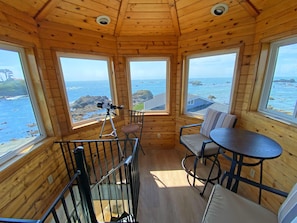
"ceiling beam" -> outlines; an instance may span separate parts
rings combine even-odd
[[[260,13],[256,7],[248,0],[237,0],[240,5],[252,16],[255,17],[257,17]]]
[[[40,21],[44,19],[58,4],[61,0],[48,0],[44,5],[37,13],[34,17],[34,18],[36,21]]]
[[[119,36],[120,34],[120,33],[124,19],[125,19],[125,13],[127,9],[128,5],[128,1],[130,0],[122,0],[121,3],[118,15],[118,17],[114,33],[115,36]]]
[[[178,17],[177,12],[175,1],[176,0],[170,0],[168,1],[169,5],[170,11],[171,16],[174,29],[177,36],[180,36],[181,32],[180,34],[180,29]]]

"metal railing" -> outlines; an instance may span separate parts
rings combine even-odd
[[[86,222],[91,222],[88,213],[84,208],[87,205],[83,201],[80,192],[78,181],[80,175],[80,171],[77,171],[52,204],[49,208],[41,218],[37,220],[29,219],[3,218],[0,217],[0,222],[28,223],[57,222],[77,222],[81,223]]]
[[[139,179],[138,158],[138,139],[127,139],[131,142],[126,144],[125,140],[115,139],[102,139],[98,140],[83,140],[65,141],[55,142],[60,145],[69,178],[69,182],[40,220],[0,218],[0,222],[18,222],[22,223],[47,222],[77,222],[81,223],[88,222],[136,222],[139,191],[140,183]]]

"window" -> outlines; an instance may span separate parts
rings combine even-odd
[[[271,44],[270,51],[264,84],[261,98],[259,106],[259,111],[280,119],[294,123],[297,123],[297,37],[275,42]]]
[[[112,79],[110,61],[108,57],[68,53],[58,53],[58,57],[61,71],[63,77],[65,93],[70,117],[73,126],[93,121],[99,118],[103,118],[106,113],[106,107],[109,103],[114,104],[113,91],[114,87]],[[97,106],[98,104],[103,102],[103,106]]]
[[[225,112],[229,112],[230,108],[235,76],[237,60],[238,50],[228,50],[230,51],[218,52],[212,52],[207,54],[195,55],[191,55],[186,58],[186,72],[184,78],[184,94],[183,113],[193,115],[203,116],[205,113],[207,108],[211,107],[217,110]]]
[[[26,57],[25,49],[17,46],[13,46],[2,42],[0,45],[0,106],[1,113],[0,118],[0,163],[11,158],[24,149],[45,137],[39,110],[35,99],[27,62]]]
[[[130,74],[130,108],[136,110],[140,110],[147,111],[151,113],[157,113],[168,112],[169,108],[168,102],[169,100],[169,58],[146,58],[143,57],[139,58],[128,58],[128,67]]]

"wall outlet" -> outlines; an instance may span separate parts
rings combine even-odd
[[[250,170],[250,177],[253,178],[254,178],[255,175],[255,171],[252,167]]]
[[[161,138],[161,133],[157,133],[157,138]]]

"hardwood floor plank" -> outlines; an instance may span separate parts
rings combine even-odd
[[[186,172],[182,169],[181,160],[184,154],[182,154],[178,151],[174,150],[150,150],[146,151],[146,155],[141,154],[139,155],[140,177],[141,181],[137,220],[141,223],[166,223],[173,222],[177,223],[182,222],[192,223],[201,222],[201,221],[212,185],[209,185],[205,193],[205,197],[201,197],[199,193],[203,188],[203,184],[198,181],[196,189],[188,184]]]

